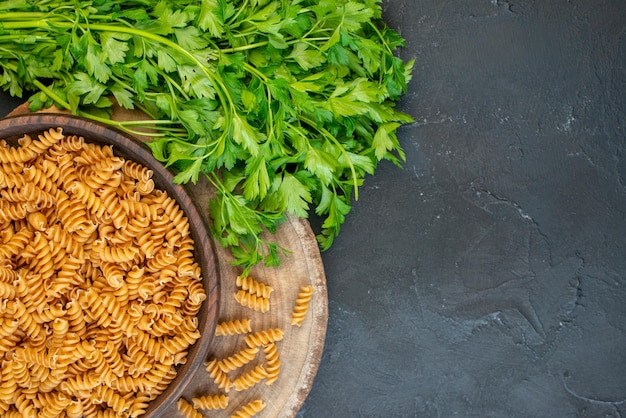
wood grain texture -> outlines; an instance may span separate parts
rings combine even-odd
[[[254,266],[249,276],[274,288],[270,298],[270,310],[265,313],[257,312],[236,302],[233,296],[237,289],[235,281],[242,269],[231,265],[232,257],[228,250],[216,245],[215,250],[218,261],[221,293],[218,320],[250,319],[253,332],[280,327],[284,332],[284,338],[276,344],[279,352],[280,370],[278,379],[270,386],[264,381],[247,390],[238,392],[232,387],[227,394],[229,401],[227,409],[216,411],[203,411],[205,416],[218,417],[228,417],[240,407],[255,399],[262,399],[267,405],[258,417],[277,418],[295,417],[309,393],[322,356],[328,318],[328,299],[324,269],[317,243],[308,221],[294,217],[288,217],[273,236],[268,237],[289,250],[290,254],[283,258],[280,267]],[[190,376],[189,384],[181,395],[191,403],[192,398],[208,394],[213,395],[223,393],[213,381],[203,366]],[[213,337],[205,360],[222,359],[232,355],[246,347],[245,335]],[[208,201],[213,192],[209,183],[201,178],[197,184],[184,186],[190,197],[198,208],[204,222],[208,223]],[[311,285],[314,289],[308,312],[301,327],[290,325],[291,313],[301,285]],[[260,349],[254,360],[241,369],[229,373],[229,378],[233,380],[260,364],[265,364],[264,352]],[[113,118],[117,120],[133,120],[143,116],[134,112],[116,108]],[[161,416],[178,416],[175,405],[171,403]],[[26,107],[16,109],[12,114],[28,112]]]

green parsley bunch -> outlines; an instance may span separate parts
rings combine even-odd
[[[398,127],[413,120],[393,106],[406,91],[413,64],[395,56],[395,51],[405,43],[400,35],[383,24],[378,0],[73,0],[0,0],[0,86],[19,98],[28,90],[31,111],[55,105],[82,116],[113,125],[131,133],[146,134],[142,128],[151,128],[152,137],[148,144],[155,158],[176,170],[176,182],[195,182],[204,175],[217,190],[209,208],[213,238],[231,249],[236,262],[244,267],[245,275],[254,264],[279,265],[281,248],[261,236],[263,229],[273,232],[288,212],[306,218],[311,209],[324,219],[318,239],[322,251],[330,247],[351,207],[366,174],[373,174],[378,162],[384,158],[400,165],[405,156],[395,134]],[[109,119],[113,102],[126,109],[140,108],[150,118],[144,121],[121,122]]]

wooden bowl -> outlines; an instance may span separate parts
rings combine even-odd
[[[84,137],[86,142],[91,142],[100,145],[112,145],[114,153],[118,156],[139,163],[152,170],[155,187],[165,191],[177,201],[189,220],[191,235],[195,243],[195,260],[200,265],[203,283],[207,296],[198,314],[200,337],[189,349],[186,363],[178,367],[177,375],[164,392],[151,402],[143,417],[158,417],[179,398],[199,367],[203,365],[214,333],[219,313],[220,287],[218,263],[214,245],[208,234],[206,226],[201,215],[184,187],[173,182],[173,174],[154,158],[146,145],[133,139],[120,131],[93,121],[69,115],[54,113],[38,113],[11,117],[0,120],[0,138],[12,144],[16,144],[17,139],[28,133],[35,139],[38,134],[51,128],[61,127],[65,135],[73,134]]]

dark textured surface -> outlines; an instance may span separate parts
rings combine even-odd
[[[400,138],[408,156],[404,170],[385,164],[366,182],[334,248],[323,254],[329,291],[329,325],[324,355],[311,393],[299,417],[616,417],[626,414],[626,134],[626,3],[622,0],[522,1],[478,0],[435,1],[393,0],[383,3],[386,21],[408,40],[401,56],[416,60],[414,79],[400,107],[415,117],[416,123],[401,129]],[[2,114],[13,106],[2,96]]]
[[[329,287],[330,319],[325,353],[313,388],[300,417],[576,417],[616,417],[626,413],[626,215],[626,134],[626,3],[622,1],[393,1],[384,2],[386,21],[408,40],[401,56],[416,59],[414,78],[401,108],[414,116],[417,122],[400,133],[408,158],[404,171],[386,164],[366,185],[335,246],[323,255]]]

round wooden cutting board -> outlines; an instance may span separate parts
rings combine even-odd
[[[264,313],[240,305],[233,296],[237,290],[236,279],[242,268],[231,265],[232,257],[228,250],[216,244],[216,251],[219,262],[221,291],[219,315],[219,321],[249,319],[251,326],[251,333],[276,328],[283,330],[283,338],[276,343],[279,355],[280,367],[278,378],[271,384],[265,379],[247,389],[239,391],[232,387],[227,391],[219,386],[204,368],[199,369],[182,395],[191,404],[194,397],[225,394],[228,399],[228,407],[218,410],[201,410],[204,416],[219,417],[229,417],[246,404],[255,400],[262,400],[266,406],[257,416],[269,418],[281,418],[294,417],[301,407],[311,388],[323,351],[328,315],[328,301],[325,274],[318,246],[308,221],[294,217],[288,217],[287,221],[280,226],[275,234],[267,237],[291,252],[283,257],[280,267],[254,266],[249,276],[273,288],[270,298],[270,309]],[[220,360],[234,355],[247,347],[244,334],[213,337],[207,361],[214,359]],[[306,316],[301,326],[291,325],[291,314],[301,286],[313,286],[314,292]],[[211,186],[201,179],[197,184],[185,186],[208,224],[208,200],[212,193]],[[254,359],[247,364],[227,374],[231,382],[260,365],[266,365],[265,353],[260,348]],[[112,116],[117,120],[131,120],[137,118],[137,113],[117,109]],[[167,417],[181,416],[173,404],[163,415]],[[22,105],[14,110],[9,116],[28,113],[27,105]]]

